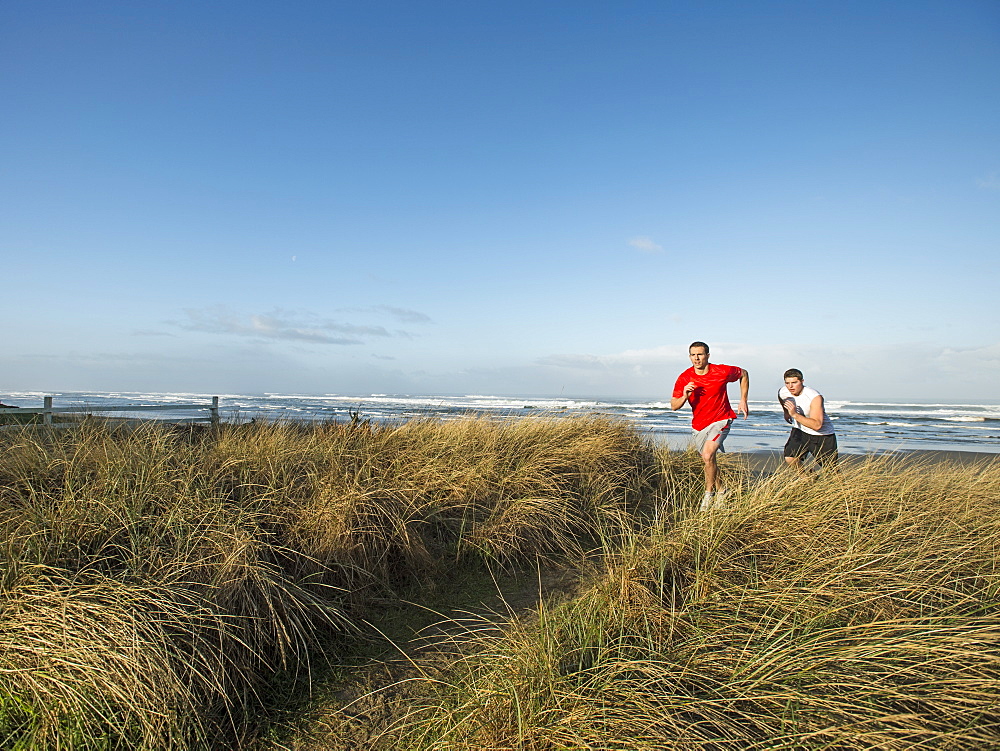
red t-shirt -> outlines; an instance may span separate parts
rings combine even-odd
[[[740,380],[743,371],[740,367],[709,363],[708,370],[704,375],[698,375],[692,367],[683,372],[676,380],[672,397],[682,397],[686,385],[692,381],[697,385],[688,400],[692,408],[692,429],[698,431],[717,421],[736,418],[736,414],[730,405],[726,384]]]

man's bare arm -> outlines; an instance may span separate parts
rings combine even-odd
[[[794,421],[803,426],[813,430],[819,430],[822,426],[824,419],[825,413],[822,395],[818,395],[810,402],[809,412],[809,416],[801,415],[794,411],[790,414]]]
[[[748,401],[749,385],[749,378],[748,371],[741,368],[740,384],[741,396],[737,411],[743,414],[745,420],[749,415]]]
[[[794,400],[790,399],[791,398],[783,400],[779,398],[778,401],[782,409],[784,420],[791,425],[794,421],[790,415],[790,413],[794,411]],[[792,406],[788,403],[790,402]]]
[[[692,381],[685,386],[681,397],[671,397],[671,409],[675,411],[681,408],[689,400],[691,393],[695,390],[696,386],[694,382]]]

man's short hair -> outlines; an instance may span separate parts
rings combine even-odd
[[[695,341],[690,344],[688,350],[689,348],[689,354],[691,349],[697,347],[701,347],[705,349],[705,353],[709,355],[709,346],[705,342],[699,341]]]
[[[802,371],[798,369],[793,368],[785,371],[783,379],[796,378],[800,380],[804,380]]]

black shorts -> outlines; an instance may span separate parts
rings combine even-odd
[[[793,429],[784,447],[784,457],[803,459],[810,454],[821,465],[828,461],[836,463],[838,456],[838,449],[836,435],[815,435],[806,433],[799,429]]]

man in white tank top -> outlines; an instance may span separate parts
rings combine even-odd
[[[828,463],[835,464],[838,457],[837,439],[831,422],[825,410],[823,396],[815,390],[804,385],[802,372],[797,369],[789,369],[784,374],[784,386],[779,389],[778,400],[783,410],[784,420],[794,426],[783,451],[786,463],[801,470],[801,461],[810,454],[822,468]]]

